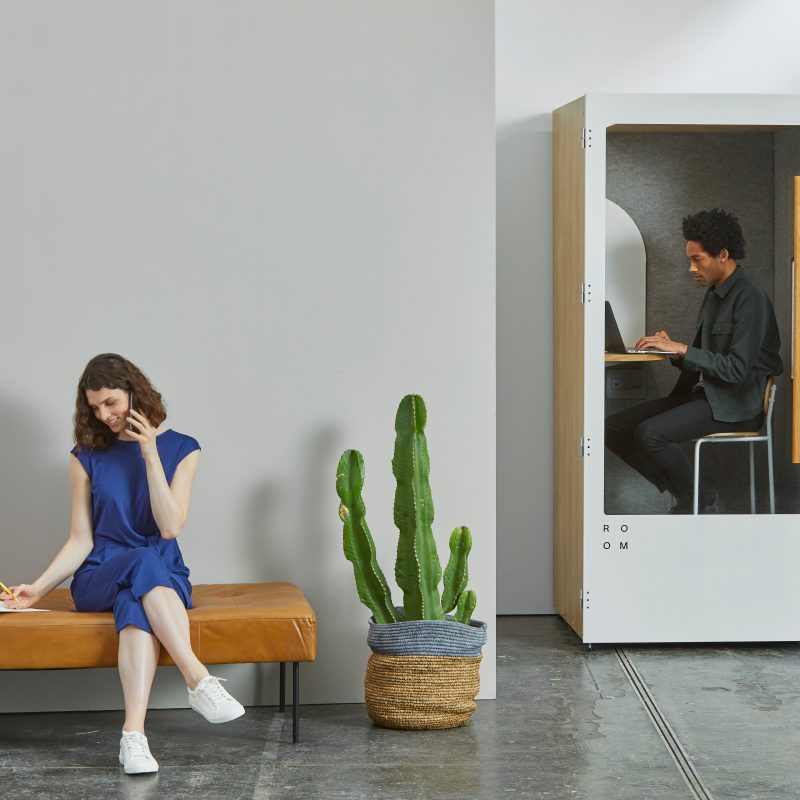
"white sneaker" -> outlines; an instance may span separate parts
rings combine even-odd
[[[126,774],[133,774],[152,773],[159,771],[159,765],[150,753],[147,738],[139,732],[133,732],[123,731],[120,746],[119,761],[123,766]]]
[[[208,721],[212,723],[224,723],[237,718],[245,714],[245,708],[237,701],[221,686],[220,681],[226,680],[209,675],[201,680],[194,691],[188,690],[190,706],[204,717]]]

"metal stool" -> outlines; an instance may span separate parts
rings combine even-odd
[[[759,442],[766,442],[768,451],[769,486],[770,496],[770,513],[775,514],[774,472],[773,463],[772,430],[771,424],[776,388],[773,378],[769,377],[765,389],[763,408],[765,416],[765,434],[759,431],[753,432],[748,431],[711,434],[696,440],[694,462],[694,485],[693,514],[697,515],[699,506],[700,458],[700,451],[701,445],[737,442],[747,442],[749,446],[750,487],[751,513],[756,513],[754,461],[754,443]]]

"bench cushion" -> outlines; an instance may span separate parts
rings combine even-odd
[[[314,661],[316,653],[316,616],[301,591],[291,583],[197,584],[192,591],[193,608],[189,612],[191,641],[196,655],[204,664]],[[68,589],[55,589],[37,604],[50,611],[29,613],[0,613],[0,669],[44,669],[110,667],[116,666],[118,643],[112,612],[76,612]],[[162,647],[159,665],[169,665],[174,663]]]

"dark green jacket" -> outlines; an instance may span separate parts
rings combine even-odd
[[[772,304],[762,289],[745,274],[740,265],[718,289],[711,285],[705,296],[697,319],[698,329],[694,342],[683,358],[673,363],[683,371],[672,393],[678,394],[690,391],[702,372],[705,391],[715,421],[736,422],[752,419],[762,411],[765,386],[768,377],[782,374],[783,367],[780,355],[780,336]]]

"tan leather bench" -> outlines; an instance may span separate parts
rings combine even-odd
[[[206,664],[276,662],[280,664],[280,711],[285,711],[285,666],[288,661],[293,663],[293,742],[299,741],[299,663],[313,661],[316,655],[316,616],[300,589],[289,583],[252,583],[195,585],[192,594],[193,608],[188,612],[192,645],[199,659]],[[37,604],[49,612],[45,613],[0,613],[0,669],[8,670],[113,667],[117,665],[118,640],[111,612],[76,612],[68,589],[55,589]],[[162,648],[159,665],[170,665],[175,663]]]

